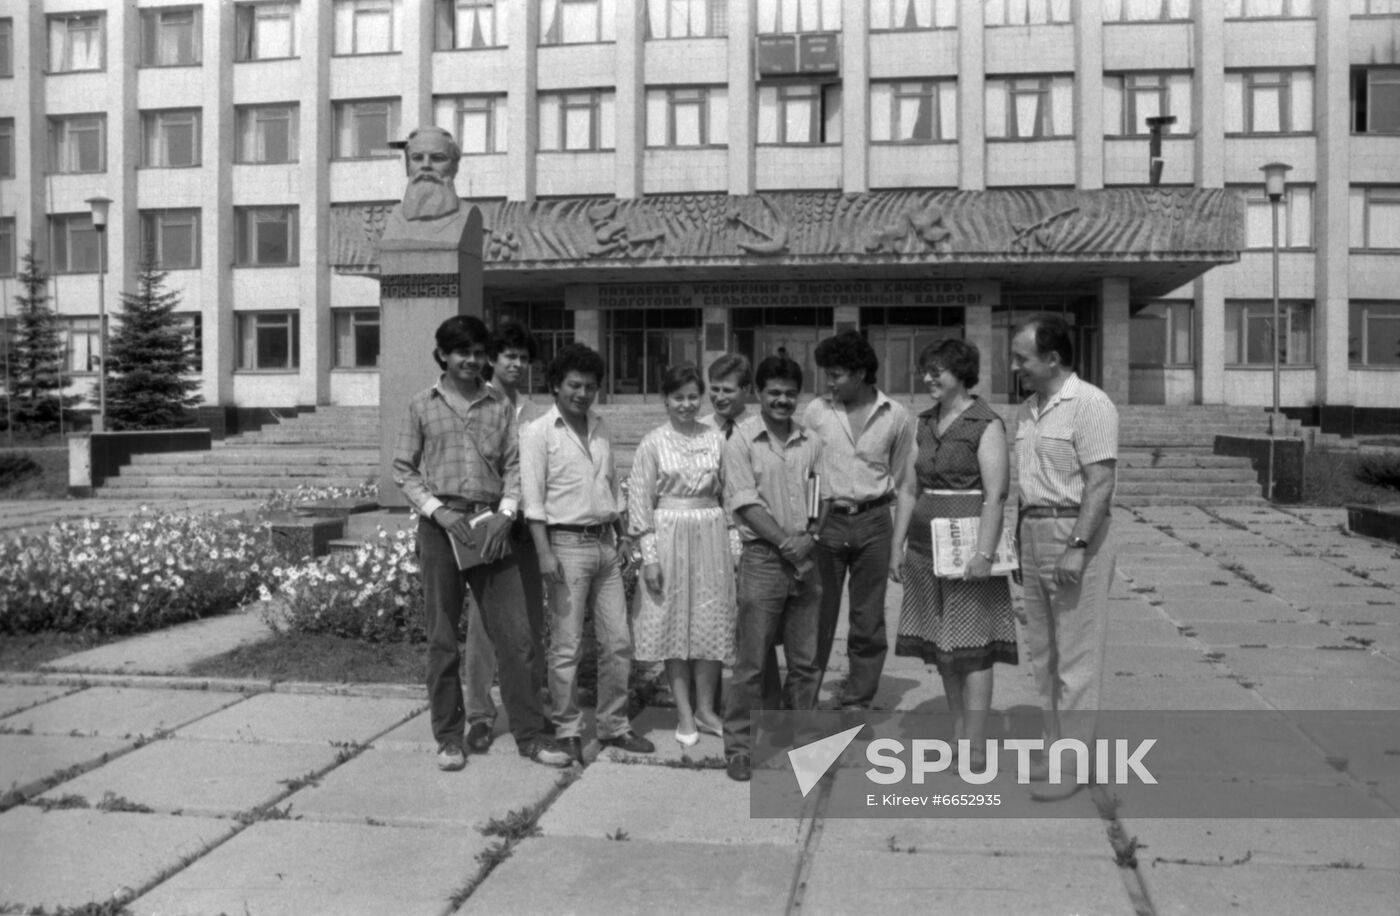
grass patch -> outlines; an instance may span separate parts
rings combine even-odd
[[[1304,504],[1319,506],[1343,506],[1349,504],[1371,505],[1394,501],[1400,497],[1400,490],[1364,482],[1357,478],[1357,473],[1363,466],[1364,456],[1351,452],[1314,448],[1306,453],[1304,475]]]
[[[200,661],[190,668],[190,674],[197,677],[262,679],[276,681],[347,682],[413,684],[421,683],[425,675],[425,646],[406,643],[370,643],[355,639],[321,634],[288,633]]]
[[[41,665],[65,656],[101,646],[115,641],[121,637],[101,634],[43,631],[38,633],[10,634],[0,640],[0,671],[35,671]]]
[[[62,499],[67,497],[68,485],[68,452],[66,444],[56,447],[0,448],[0,499]]]

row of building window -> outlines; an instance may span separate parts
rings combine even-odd
[[[1298,133],[1312,129],[1313,83],[1311,71],[1229,72],[1225,85],[1225,124],[1228,134]],[[955,142],[958,137],[956,84],[952,79],[870,83],[870,141],[877,143]],[[988,80],[985,89],[986,137],[1027,140],[1073,137],[1073,81],[1068,75]],[[789,83],[758,88],[758,144],[835,144],[841,142],[841,88],[839,84]],[[727,146],[728,99],[725,87],[700,86],[648,90],[646,97],[646,145],[653,148]],[[1169,132],[1192,133],[1191,76],[1177,73],[1140,73],[1105,76],[1104,117],[1109,137],[1146,135],[1148,118],[1171,114],[1178,119]],[[609,89],[539,95],[539,150],[606,150],[614,148],[615,93]],[[389,143],[400,135],[400,100],[391,98],[332,102],[336,159],[394,157]],[[299,104],[290,103],[236,107],[236,163],[284,163],[298,160]],[[505,95],[438,96],[434,102],[435,122],[458,137],[465,155],[507,152],[507,108]],[[184,167],[201,165],[201,109],[141,111],[142,167]],[[48,168],[55,173],[103,172],[106,168],[106,114],[90,113],[48,117]],[[1354,123],[1368,132],[1400,132],[1400,67],[1366,70],[1353,79]],[[0,117],[0,179],[15,175],[15,120]]]
[[[298,206],[234,207],[235,266],[293,266],[298,264]],[[200,267],[200,210],[192,208],[142,210],[139,215],[141,250],[161,269],[191,269]],[[1349,248],[1360,251],[1400,251],[1400,186],[1353,186],[1350,190]],[[56,214],[49,217],[51,271],[58,273],[89,273],[99,269],[98,243],[104,237],[93,231],[90,214]],[[1291,185],[1280,204],[1279,243],[1285,249],[1312,249],[1314,242],[1312,186]],[[1273,207],[1260,188],[1243,188],[1246,198],[1246,249],[1270,249],[1273,235]],[[15,218],[0,218],[0,276],[14,276],[16,265]]]
[[[334,0],[332,52],[337,55],[393,54],[403,48],[402,0]],[[141,10],[139,61],[144,67],[187,66],[202,64],[203,10],[198,6]],[[235,11],[235,60],[248,61],[291,58],[298,56],[298,3],[277,2],[239,3]],[[435,0],[434,45],[439,50],[505,47],[511,0]],[[616,0],[539,0],[539,43],[543,45],[608,42],[615,41]],[[98,70],[105,68],[105,15],[81,12],[48,16],[48,72],[56,73]],[[647,40],[726,36],[729,0],[647,0],[644,36]],[[841,0],[757,0],[756,29],[758,35],[841,31]],[[958,0],[870,0],[871,31],[908,31],[956,28]],[[984,26],[1017,26],[1070,23],[1072,0],[984,0]],[[1104,22],[1190,21],[1192,0],[1102,0]],[[1314,0],[1224,0],[1226,19],[1312,18],[1316,13]],[[1350,0],[1352,16],[1400,15],[1400,0]],[[12,75],[12,20],[0,20],[0,75]]]

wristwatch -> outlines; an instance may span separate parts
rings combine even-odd
[[[1088,543],[1085,539],[1077,537],[1072,537],[1068,540],[1067,547],[1070,549],[1087,549]]]
[[[508,510],[501,510],[500,514],[503,515],[513,522],[516,517],[516,510],[512,509]]]

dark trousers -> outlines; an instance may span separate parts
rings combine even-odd
[[[738,595],[737,653],[724,715],[724,741],[726,757],[752,753],[752,713],[755,708],[814,709],[822,673],[817,663],[817,636],[821,583],[815,572],[800,582],[795,579],[792,565],[783,560],[776,548],[760,541],[746,544],[739,564]],[[788,672],[779,699],[771,695],[771,684],[777,681],[775,644],[781,635]]]
[[[849,577],[849,628],[847,644],[849,675],[843,694],[836,699],[839,704],[868,707],[877,692],[887,650],[885,619],[885,599],[893,529],[892,517],[889,508],[881,507],[851,516],[831,513],[820,531],[817,550],[822,590],[816,661],[824,675],[831,653],[838,621],[843,586]]]
[[[513,554],[493,563],[458,571],[447,532],[429,519],[421,518],[418,525],[418,545],[425,600],[425,623],[428,639],[427,685],[434,738],[440,743],[461,741],[465,732],[466,716],[460,672],[461,658],[457,633],[464,606],[465,586],[470,588],[480,607],[483,626],[496,650],[502,699],[514,738],[521,745],[540,736],[544,723],[541,701],[533,685],[532,670],[535,664],[535,646],[525,608],[525,600],[518,563]]]

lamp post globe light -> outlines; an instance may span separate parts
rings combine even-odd
[[[1266,498],[1272,500],[1274,485],[1274,464],[1276,424],[1280,408],[1280,347],[1283,340],[1280,323],[1279,280],[1279,206],[1286,189],[1286,173],[1291,170],[1291,166],[1281,162],[1273,162],[1260,167],[1265,176],[1265,191],[1271,205],[1272,232],[1272,410],[1269,420],[1269,441]]]
[[[104,432],[106,423],[107,333],[105,301],[105,233],[107,226],[109,208],[112,200],[103,195],[99,194],[86,200],[91,209],[93,228],[97,235],[98,261],[99,358],[99,395],[98,414],[92,425],[92,432]]]

